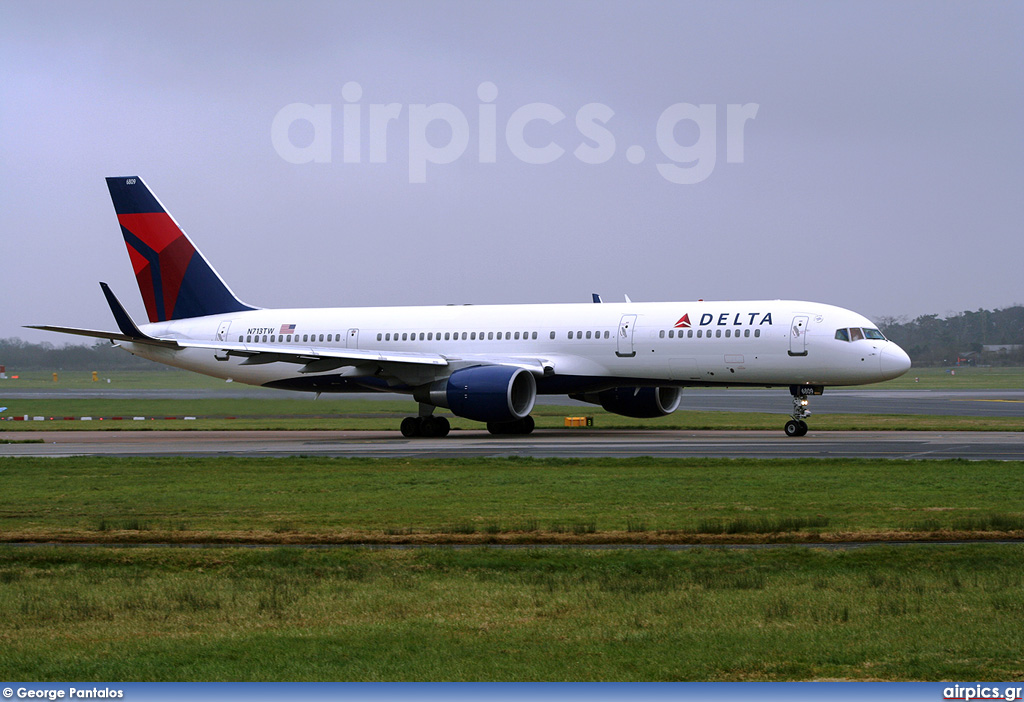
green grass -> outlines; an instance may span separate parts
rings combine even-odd
[[[875,547],[844,552],[797,549],[762,551],[514,551],[433,549],[409,551],[328,550],[0,548],[0,677],[9,680],[150,680],[809,680],[1015,680],[1024,676],[1020,653],[1024,646],[1024,546],[976,545],[905,548]]]
[[[893,389],[947,390],[952,389],[988,389],[992,390],[1009,389],[1024,389],[1024,367],[988,367],[914,368],[899,378],[864,388]],[[951,375],[950,370],[956,371]]]
[[[28,389],[119,390],[158,389],[231,389],[231,385],[222,380],[187,371],[153,364],[153,370],[134,370],[98,371],[98,380],[93,382],[91,371],[67,371],[59,369],[52,371],[36,371],[20,372],[8,367],[6,380],[0,380],[0,393],[6,388]],[[58,373],[58,382],[53,382],[52,375],[54,371]],[[18,375],[19,379],[12,379],[12,375]],[[274,391],[267,390],[268,394]]]
[[[718,540],[775,541],[855,540],[889,538],[1024,537],[1024,464],[1019,462],[899,461],[841,459],[762,460],[698,459],[354,459],[319,457],[271,458],[0,458],[0,541],[73,541],[319,543],[405,542],[462,543],[606,542],[625,543],[712,542]]]

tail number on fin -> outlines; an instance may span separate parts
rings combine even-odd
[[[127,179],[126,180],[126,185],[135,185],[138,179],[134,178],[129,178]]]

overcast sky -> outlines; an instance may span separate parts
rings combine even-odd
[[[971,2],[647,2],[51,2],[0,2],[0,279],[3,285],[0,336],[58,343],[71,339],[19,327],[45,323],[115,329],[97,282],[106,280],[138,319],[146,318],[103,177],[142,176],[242,300],[265,307],[589,301],[592,291],[611,301],[796,298],[837,304],[873,317],[956,312],[1024,303],[1024,2]]]

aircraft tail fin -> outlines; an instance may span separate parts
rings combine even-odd
[[[111,177],[106,180],[150,322],[155,322],[250,310],[256,309],[240,301],[142,180],[137,177]]]

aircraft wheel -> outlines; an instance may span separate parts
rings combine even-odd
[[[791,420],[786,423],[784,428],[786,435],[792,437],[801,436],[806,433],[806,423],[801,434],[801,425],[802,423],[795,420]]]
[[[439,438],[447,436],[450,431],[450,422],[444,417],[431,417],[429,418],[424,418],[424,435],[427,436]]]
[[[488,432],[493,435],[503,435],[509,433],[507,429],[508,425],[505,423],[491,422],[487,422],[487,428]]]
[[[799,436],[805,436],[808,432],[809,427],[808,427],[807,423],[802,420],[798,420],[798,424],[800,425],[800,431]]]
[[[400,427],[402,435],[408,438],[412,438],[420,435],[420,423],[416,417],[407,417],[402,420]]]
[[[535,427],[535,420],[529,415],[521,420],[520,419],[521,429],[520,433],[525,435],[532,433]]]

